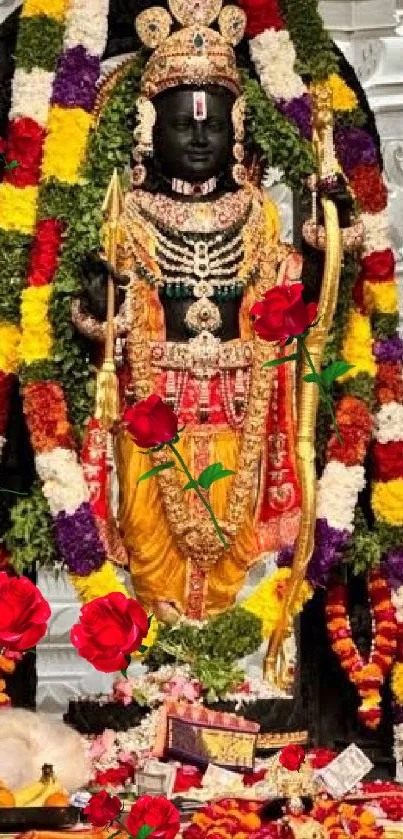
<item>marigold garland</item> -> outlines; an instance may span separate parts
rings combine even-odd
[[[258,617],[262,620],[262,633],[264,638],[270,637],[280,617],[282,605],[287,583],[291,573],[289,568],[279,568],[271,575],[260,583],[250,596],[242,602],[242,608],[250,612]],[[302,585],[298,601],[295,605],[293,617],[300,613],[305,605],[313,595],[313,588],[307,581]]]
[[[326,606],[327,629],[331,645],[349,679],[356,687],[361,698],[361,705],[358,712],[360,720],[368,727],[374,729],[378,727],[381,719],[381,688],[393,664],[397,642],[397,626],[395,610],[392,603],[390,589],[386,579],[378,571],[372,571],[369,576],[368,591],[374,628],[374,634],[371,652],[367,660],[359,651],[353,639],[347,608],[347,587],[339,583],[329,587]]]
[[[324,826],[329,839],[349,839],[349,837],[354,837],[354,839],[383,839],[385,833],[383,827],[379,826],[374,814],[361,805],[353,805],[338,802],[326,797],[321,797],[316,802],[311,816],[318,822]]]

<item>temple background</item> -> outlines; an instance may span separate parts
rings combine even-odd
[[[382,142],[386,178],[390,192],[390,220],[392,241],[398,257],[398,276],[403,291],[403,0],[322,0],[320,8],[327,27],[357,73],[375,113]],[[48,634],[37,650],[37,708],[58,715],[64,712],[69,698],[108,689],[110,679],[98,674],[79,658],[69,642],[69,630],[79,612],[73,594],[64,577],[54,580],[49,574],[40,572],[38,583],[53,607]],[[359,739],[359,733],[345,719],[346,715],[339,694],[348,691],[347,683],[327,650],[325,636],[313,628],[320,622],[321,605],[317,598],[302,621],[302,648],[308,651],[307,665],[309,671],[305,680],[310,718],[315,727],[315,739],[323,742],[327,739],[329,720],[333,719],[340,745],[352,738]],[[0,36],[0,64],[9,61],[10,41],[15,35],[20,0],[0,0],[0,24],[4,24]],[[288,189],[276,186],[274,194],[282,212],[285,238],[292,237],[292,200]],[[32,666],[19,681],[30,687],[24,701],[33,701],[35,676]],[[336,698],[333,704],[319,678],[324,672]],[[354,618],[358,626],[366,623],[360,606]],[[379,737],[390,743],[391,732],[389,724]],[[0,109],[3,120],[5,92],[0,88]],[[127,5],[121,0],[113,0],[120,12]],[[346,702],[354,704],[354,696],[346,696]],[[20,689],[16,698],[20,703],[22,695]],[[309,663],[313,658],[315,662],[312,672]],[[379,735],[373,744],[376,752]],[[256,568],[254,576],[263,572]]]

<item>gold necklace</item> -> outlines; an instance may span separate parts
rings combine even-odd
[[[229,498],[225,520],[219,523],[230,542],[235,540],[247,512],[264,435],[267,407],[269,401],[273,374],[271,368],[262,368],[270,353],[270,345],[255,337],[253,344],[253,364],[249,403],[244,426],[238,468]],[[190,521],[181,484],[174,469],[160,472],[157,478],[167,519],[176,542],[184,557],[193,561],[200,567],[207,568],[215,564],[223,554],[222,546],[210,518],[197,517],[195,521]],[[144,351],[148,339],[147,308],[144,303],[142,290],[144,286],[142,280],[134,279],[129,292],[133,326],[128,341],[128,355],[132,372],[134,392],[138,401],[147,397],[154,391],[150,354]],[[259,260],[258,296],[275,284],[277,271],[277,249],[268,246],[260,196],[244,236],[249,256]],[[163,450],[150,455],[154,467],[169,461],[169,454]],[[248,229],[253,220],[254,230]]]

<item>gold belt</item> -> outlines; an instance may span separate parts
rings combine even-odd
[[[241,370],[250,368],[253,361],[253,341],[247,342],[239,339],[227,342],[222,342],[210,333],[203,332],[186,343],[168,342],[150,342],[150,354],[151,364],[154,370],[170,370],[191,372],[195,378],[201,379],[211,378],[220,371]]]

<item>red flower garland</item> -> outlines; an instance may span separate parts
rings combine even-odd
[[[367,212],[373,214],[379,213],[387,207],[387,190],[380,171],[379,166],[371,166],[360,164],[353,171],[350,181],[350,185],[359,203],[361,212]]]
[[[42,286],[50,283],[57,269],[60,250],[62,240],[63,224],[57,220],[51,219],[44,219],[37,224],[36,237],[32,250],[28,275],[28,284],[31,286]]]
[[[347,594],[346,586],[339,584],[329,588],[326,609],[327,628],[332,648],[338,657],[351,682],[355,685],[362,700],[358,713],[361,723],[372,729],[378,728],[381,718],[381,699],[380,690],[392,666],[397,646],[397,626],[395,610],[392,603],[390,588],[385,578],[378,571],[372,571],[369,578],[368,590],[374,626],[373,646],[368,660],[360,653],[353,639],[348,613]]]
[[[400,363],[386,362],[382,362],[378,364],[376,382],[376,396],[378,404],[380,405],[392,402],[403,402],[403,388],[402,369]]]
[[[53,382],[45,382],[39,381],[28,383],[24,389],[24,410],[34,449],[37,453],[51,451],[57,447],[72,449],[74,445],[72,430],[68,420],[65,403],[60,385]]]
[[[373,448],[374,474],[375,480],[383,482],[403,478],[403,441],[397,441],[384,444],[376,442]]]
[[[362,259],[361,266],[361,278],[363,281],[368,280],[372,282],[380,282],[391,281],[394,279],[396,263],[394,253],[390,248],[386,250],[372,253]]]
[[[355,397],[345,396],[339,402],[336,412],[336,420],[343,443],[341,443],[334,432],[328,443],[326,452],[327,462],[335,460],[349,466],[360,465],[364,460],[371,437],[373,422],[368,409],[363,401]]]
[[[239,4],[244,10],[247,16],[246,36],[252,39],[268,29],[283,30],[285,25],[278,6],[277,0],[239,0]]]
[[[327,798],[321,798],[317,802],[312,813],[314,819],[325,827],[326,833],[329,839],[348,839],[348,837],[354,837],[354,839],[382,839],[385,834],[383,827],[377,824],[375,816],[367,809],[363,806],[359,805],[351,805],[344,803],[337,802]]]
[[[13,169],[5,170],[4,181],[11,183],[20,188],[28,186],[37,186],[39,178],[43,144],[45,135],[44,129],[29,117],[14,120],[10,123],[7,146],[7,162],[17,160],[19,165]]]

